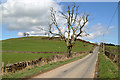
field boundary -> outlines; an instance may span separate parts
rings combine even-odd
[[[23,73],[21,72],[13,73],[13,76],[11,75],[3,75],[3,78],[7,78],[10,77],[11,78],[12,76],[12,78],[16,77],[17,74],[17,78],[28,78],[32,78],[32,77],[45,72],[55,69],[66,64],[73,62],[82,58],[88,55],[88,53],[87,53],[80,55],[80,56],[67,59],[63,61],[60,61],[46,64],[42,66],[37,66],[33,68],[32,67],[29,71],[28,69],[24,71],[23,69]],[[31,73],[29,72],[32,72],[36,70],[34,69],[39,69],[39,71],[37,70],[37,72],[33,73]],[[47,71],[45,68],[42,67],[46,66],[47,64],[48,69]],[[43,71],[41,71],[41,68],[43,68]],[[30,73],[31,74],[27,74],[29,73]],[[49,65],[49,66],[48,67],[48,65]],[[20,76],[19,77],[19,75],[20,75]],[[26,76],[23,76],[24,75]],[[22,76],[23,77],[21,77],[21,76]]]
[[[114,66],[114,67],[118,68],[118,67],[109,57],[104,54],[103,54],[105,58],[109,60]]]
[[[22,70],[28,67],[32,67],[31,68],[37,65],[37,66],[41,65],[41,66],[46,64],[55,62],[69,60],[67,59],[73,58],[79,56],[80,56],[87,53],[87,52],[83,53],[79,53],[81,54],[75,53],[77,54],[72,55],[72,57],[68,58],[67,57],[66,55],[54,55],[50,58],[45,58],[41,57],[38,59],[30,61],[25,61],[11,64],[7,64],[5,67],[2,67],[2,73],[7,74],[11,72],[13,73],[19,70]]]
[[[28,51],[12,51],[2,50],[4,51],[0,51],[1,52],[5,52],[12,53],[10,52],[15,53],[47,53],[45,54],[50,53],[56,53],[54,54],[63,53],[68,53],[66,52],[40,52]],[[75,53],[85,53],[83,52],[72,52]]]

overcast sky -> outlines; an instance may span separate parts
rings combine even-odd
[[[57,11],[61,11],[65,12],[67,10],[66,7],[67,5],[71,5],[71,3],[69,2],[56,2],[53,0],[15,0],[5,0],[2,2],[0,2],[0,8],[1,9],[3,9],[2,15],[2,19],[0,15],[0,21],[3,21],[2,30],[2,40],[5,39],[17,37],[21,37],[23,33],[23,32],[27,32],[31,34],[32,35],[44,35],[44,31],[40,31],[38,28],[38,27],[42,27],[45,29],[47,29],[49,20],[50,13],[49,12],[50,7],[52,7]],[[90,20],[87,24],[88,29],[87,30],[90,35],[83,38],[82,39],[88,40],[92,42],[98,42],[98,43],[102,41],[102,36],[104,32],[105,34],[105,42],[118,44],[118,12],[117,10],[110,25],[108,29],[108,26],[118,4],[117,2],[81,2],[77,2],[76,5],[80,5],[79,11],[81,14],[85,12],[86,13],[90,14]],[[57,20],[61,27],[59,28],[61,28],[63,32],[67,29],[64,27],[63,29],[64,23],[65,25],[65,20],[62,19],[60,13],[57,13]],[[57,32],[57,30],[54,30],[54,32]],[[1,12],[2,11],[0,9],[0,14]],[[2,4],[3,6],[2,8],[1,6]]]

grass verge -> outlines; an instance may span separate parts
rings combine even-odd
[[[2,78],[24,78],[28,77],[42,73],[56,68],[63,65],[71,62],[82,58],[86,56],[87,55],[89,54],[87,53],[81,56],[69,59],[65,61],[54,62],[54,63],[43,65],[45,66],[35,66],[34,68],[26,70],[19,71],[8,75],[3,75]]]
[[[99,71],[99,78],[118,78],[118,70],[115,66],[110,60],[105,57],[103,53],[99,53],[99,60],[98,64],[100,65],[98,65]]]

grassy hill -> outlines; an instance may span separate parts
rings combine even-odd
[[[67,52],[67,49],[64,41],[61,41],[57,39],[48,40],[47,37],[45,40],[45,37],[21,37],[23,38],[18,38],[3,40],[2,43],[2,50],[5,51],[27,51],[42,52]],[[43,57],[50,57],[51,55],[55,55],[57,54],[50,53],[44,54],[46,53],[35,54],[27,52],[29,53],[21,53],[23,52],[19,53],[7,52],[3,52],[2,55],[2,59],[4,63],[5,61],[5,64],[9,63],[13,63],[21,61],[30,60],[38,59],[38,58],[42,56]],[[73,53],[74,52],[89,51],[93,46],[94,45],[90,44],[80,41],[77,41],[73,49]],[[58,54],[62,54],[64,53],[60,53]]]
[[[2,41],[2,50],[15,51],[33,51],[48,52],[46,51],[51,52],[66,52],[67,50],[66,45],[64,41],[56,40],[41,39],[43,38],[41,37],[21,37],[23,38],[11,39],[10,39]],[[89,50],[89,48],[93,45],[89,45],[89,44],[78,41],[77,41],[75,45],[73,50],[74,52],[77,51],[84,51]],[[85,45],[84,47],[82,46]]]

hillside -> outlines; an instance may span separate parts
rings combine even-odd
[[[54,39],[50,40],[46,39],[43,39],[43,37],[21,37],[23,38],[19,38],[4,40],[2,42],[2,50],[5,51],[5,50],[10,51],[33,51],[48,52],[66,52],[67,50],[65,42],[63,41],[58,40]],[[93,45],[80,41],[76,41],[76,43],[73,50],[74,52],[83,51],[89,50],[92,45],[93,47]]]
[[[38,59],[40,57],[49,57],[53,55],[57,55],[53,53],[49,53],[51,52],[59,52],[61,53],[57,53],[57,54],[61,54],[61,55],[67,52],[67,49],[64,41],[60,40],[57,38],[49,40],[48,38],[44,37],[23,37],[21,38],[16,38],[4,40],[2,42],[2,51],[3,49],[2,55],[2,59],[5,64],[5,65],[9,63],[13,63],[21,61],[30,60]],[[77,40],[75,45],[73,49],[73,52],[79,52],[90,51],[93,47],[93,45],[92,44],[88,44],[88,42]],[[40,54],[36,54],[36,53],[33,54],[32,52],[41,52]],[[26,51],[26,53],[23,52]],[[47,52],[47,54],[44,53]]]

